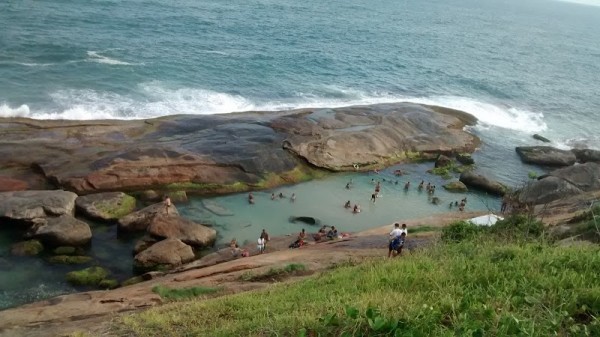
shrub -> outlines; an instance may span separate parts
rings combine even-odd
[[[478,226],[472,223],[465,221],[457,221],[444,228],[443,228],[441,237],[443,241],[448,242],[458,242],[472,239],[484,231],[485,227]]]
[[[153,286],[152,291],[157,294],[162,298],[172,300],[178,300],[187,299],[200,296],[201,295],[211,294],[216,292],[220,290],[220,288],[200,287],[178,288],[180,289],[173,288],[169,288],[162,285],[158,285],[154,287]]]
[[[514,214],[502,220],[499,220],[496,224],[491,227],[491,232],[498,235],[515,239],[527,239],[540,238],[545,232],[544,224],[540,221],[522,214]]]

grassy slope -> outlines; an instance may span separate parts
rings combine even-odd
[[[340,267],[330,272],[292,284],[279,284],[264,290],[208,300],[191,300],[174,303],[122,318],[115,328],[117,334],[140,336],[281,336],[318,335],[325,336],[338,335],[345,331],[355,334],[376,335],[365,319],[352,319],[344,312],[348,306],[357,308],[362,315],[368,307],[380,309],[382,316],[399,323],[395,336],[516,335],[547,336],[600,335],[600,252],[598,247],[556,247],[541,243],[501,243],[497,240],[481,237],[476,240],[453,244],[440,244],[419,252],[390,260],[376,260],[356,266]]]

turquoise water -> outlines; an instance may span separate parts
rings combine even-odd
[[[592,0],[555,1],[549,0],[385,0],[374,2],[356,0],[338,1],[243,0],[219,1],[194,0],[162,1],[148,0],[46,1],[7,1],[0,3],[0,117],[90,119],[113,118],[146,118],[172,114],[209,114],[253,110],[274,110],[301,107],[325,107],[405,101],[441,105],[466,111],[479,118],[479,124],[469,130],[482,138],[482,148],[474,156],[479,171],[515,186],[525,179],[528,171],[541,169],[521,164],[514,152],[514,146],[532,144],[531,134],[538,132],[550,138],[557,147],[582,146],[600,148],[598,132],[600,97],[600,6],[581,5],[572,2],[599,3]],[[369,203],[372,176],[335,176],[324,180],[275,190],[298,195],[295,204],[285,200],[270,201],[270,191],[256,193],[257,205],[248,206],[245,195],[224,196],[213,201],[233,211],[233,216],[219,217],[203,209],[200,198],[179,206],[183,214],[195,220],[210,222],[219,230],[219,244],[234,238],[253,241],[264,226],[274,235],[299,231],[303,226],[287,222],[289,215],[312,215],[347,232],[448,210],[447,203],[456,196],[447,195],[436,181],[443,204],[435,207],[414,189],[405,194],[401,188],[405,178],[401,178],[398,186],[384,182],[382,196],[374,205]],[[40,258],[12,258],[6,254],[14,233],[0,232],[0,308],[76,290],[63,283],[64,273],[74,267],[52,267]],[[132,275],[130,249],[135,239],[118,237],[114,226],[94,225],[94,241],[89,249],[97,264],[107,264],[120,280]],[[470,193],[469,209],[497,208],[497,200]],[[341,207],[346,200],[361,204],[362,213],[354,216]],[[417,184],[425,168],[413,167],[412,183]],[[349,192],[343,188],[348,179],[355,179],[355,188]]]

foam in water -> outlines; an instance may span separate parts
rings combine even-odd
[[[356,90],[341,89],[331,86],[322,87],[315,93],[298,93],[292,98],[274,101],[256,102],[241,96],[197,88],[182,88],[174,89],[166,87],[159,82],[139,84],[138,91],[145,99],[137,99],[127,96],[109,92],[100,92],[93,90],[63,90],[55,92],[50,95],[57,108],[52,111],[31,111],[26,104],[14,109],[5,104],[0,107],[0,116],[7,117],[19,116],[41,119],[73,119],[77,120],[98,119],[138,119],[177,114],[214,114],[258,110],[271,111],[301,108],[339,107],[353,105],[405,102],[434,105],[465,111],[478,118],[481,127],[499,127],[529,133],[543,131],[547,128],[542,114],[514,107],[484,102],[469,98],[453,96],[409,97],[384,93],[367,93]]]
[[[134,64],[114,59],[99,54],[99,52],[95,51],[87,51],[87,56],[89,57],[85,60],[92,62],[95,62],[104,64],[115,65],[134,65]]]
[[[600,0],[557,0],[561,2],[566,2],[575,4],[593,6],[600,6]]]

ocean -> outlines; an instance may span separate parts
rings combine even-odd
[[[406,101],[437,105],[463,110],[476,116],[480,123],[470,130],[482,139],[482,148],[474,155],[478,170],[513,186],[527,178],[527,171],[541,169],[521,164],[514,152],[514,146],[538,144],[531,136],[537,132],[552,140],[554,146],[600,148],[600,62],[600,1],[588,0],[559,1],[549,0],[390,0],[372,1],[208,0],[106,0],[84,1],[68,0],[8,1],[0,3],[0,117],[20,116],[41,119],[142,119],[174,114],[211,114],[255,110],[278,110],[305,107],[333,107]],[[0,233],[0,258],[13,269],[0,274],[0,309],[66,292],[77,291],[63,282],[65,268],[50,266],[42,260],[7,257],[11,233]],[[358,218],[338,213],[336,200],[322,214],[308,202],[302,210],[332,221],[345,222],[351,230],[384,224],[399,215],[391,200],[406,203],[402,216],[416,217],[437,211],[418,196],[404,195],[390,185],[387,198]],[[95,225],[91,255],[101,261],[110,261],[120,254],[128,255],[132,241],[120,247],[114,229]],[[219,241],[227,242],[249,218],[260,228],[264,220],[241,211],[231,220],[214,220],[220,232]],[[346,197],[332,186],[343,186],[345,177],[334,177],[332,181],[286,188],[286,192],[330,189],[333,199]],[[280,217],[267,224],[271,228],[302,212],[285,202],[275,212]],[[235,209],[244,203],[243,197],[230,196],[215,200]],[[199,200],[194,200],[181,211],[191,217],[202,212]],[[111,270],[123,278],[131,275],[129,260]],[[474,195],[480,210],[498,202]],[[370,190],[369,177],[357,177],[366,191]],[[253,228],[246,236],[238,239],[253,239]],[[35,281],[46,277],[47,283]]]

